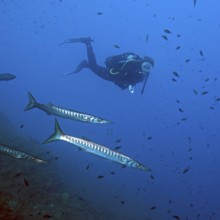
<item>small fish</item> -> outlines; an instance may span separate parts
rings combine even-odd
[[[151,210],[155,210],[156,208],[156,206],[153,206],[149,209]]]
[[[21,123],[20,128],[23,128],[24,126],[24,124],[22,124]]]
[[[186,121],[188,119],[184,117],[185,118],[180,119],[183,121]]]
[[[117,143],[121,142],[121,139],[118,139],[114,142]]]
[[[184,112],[183,109],[179,108],[178,107],[179,112]]]
[[[176,215],[174,215],[173,218],[177,220],[180,220],[180,217]]]
[[[80,149],[84,151],[98,156],[109,160],[123,165],[129,167],[142,170],[145,171],[150,171],[152,170],[148,167],[129,157],[116,151],[112,150],[109,148],[96,143],[79,138],[71,136],[64,134],[60,127],[58,122],[56,118],[55,120],[55,130],[53,134],[46,140],[45,139],[44,144],[55,141],[61,140],[69,143],[76,146]]]
[[[180,100],[177,99],[176,102],[179,103],[180,103]]]
[[[18,177],[22,174],[20,173],[21,172],[17,173],[14,177]]]
[[[171,204],[173,203],[173,201],[169,199],[168,203],[169,201],[169,204]]]
[[[86,169],[87,171],[90,167],[90,165],[87,165]]]
[[[195,8],[197,1],[198,0],[193,0],[194,8]]]
[[[145,39],[146,41],[147,43],[149,39],[149,35],[147,34]]]
[[[110,174],[115,175],[115,172],[111,171],[113,172],[110,172]]]
[[[197,95],[198,93],[198,91],[194,89],[193,90],[194,94]]]
[[[212,110],[215,108],[212,106],[208,107]]]
[[[151,140],[152,138],[150,135],[147,139],[147,140]]]
[[[121,147],[122,146],[117,146],[113,149],[115,150],[119,150]]]
[[[185,62],[186,63],[190,62],[190,59],[186,59]]]
[[[200,94],[203,95],[210,93],[207,91],[204,91]]]
[[[176,35],[178,38],[182,36],[179,34]]]
[[[124,204],[126,202],[122,200],[121,203],[122,204]]]
[[[204,54],[202,50],[199,51],[199,52],[202,57],[204,56]]]
[[[111,123],[110,121],[97,117],[96,116],[84,113],[69,109],[67,109],[60,107],[54,105],[50,103],[48,104],[44,104],[38,103],[30,92],[28,92],[29,102],[27,106],[25,107],[24,111],[31,110],[29,109],[37,108],[45,112],[49,115],[53,115],[64,118],[74,120],[90,123],[101,124],[107,124]]]
[[[173,83],[174,82],[176,82],[178,81],[174,78],[172,78]]]
[[[154,179],[156,178],[152,175],[150,175],[151,180],[152,179]]]
[[[7,81],[15,79],[17,77],[13,74],[9,73],[0,73],[0,81]]]
[[[176,72],[174,71],[172,72],[174,76],[179,77],[181,76]]]
[[[43,217],[43,218],[48,219],[52,218],[52,216],[48,214],[44,214]]]
[[[119,49],[120,47],[118,44],[114,44],[113,47]]]
[[[97,15],[103,15],[103,12],[97,12]]]
[[[164,32],[170,34],[171,34],[171,31],[168,29],[164,29]]]
[[[166,40],[167,41],[168,41],[168,37],[166,35],[162,35],[162,38]]]
[[[29,182],[24,178],[23,179],[24,183],[27,188],[29,186]]]
[[[189,167],[188,167],[182,171],[182,174],[186,174],[189,170]]]
[[[219,97],[215,99],[216,102],[220,101],[220,97]]]
[[[207,78],[206,77],[205,82],[208,82],[209,80],[209,78]]]
[[[0,145],[0,154],[3,154],[8,156],[13,157],[18,159],[31,160],[37,163],[47,163],[46,161],[42,160],[31,155],[24,152],[20,151],[8,146],[1,144]]]
[[[81,138],[87,140],[88,141],[92,141],[90,139],[84,136],[81,136]]]
[[[192,143],[190,142],[192,141],[190,136],[188,136],[187,139],[188,139],[188,143]]]
[[[105,177],[102,175],[97,176],[98,179],[101,179]]]
[[[177,45],[176,50],[178,50],[182,47],[178,46]]]

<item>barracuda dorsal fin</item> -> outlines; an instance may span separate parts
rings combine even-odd
[[[55,141],[60,140],[60,137],[64,135],[64,134],[60,127],[57,119],[55,117],[55,132],[48,138],[43,142],[44,144]]]

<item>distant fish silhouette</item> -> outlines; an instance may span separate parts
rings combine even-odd
[[[197,0],[193,0],[194,6],[195,8]]]
[[[22,151],[17,150],[13,148],[0,143],[0,154],[3,154],[14,158],[26,160],[30,160],[35,162],[38,163],[48,163],[45,161],[40,159],[33,156]]]
[[[11,80],[16,78],[16,76],[10,73],[0,73],[0,81],[6,81]]]

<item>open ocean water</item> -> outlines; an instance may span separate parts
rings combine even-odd
[[[220,65],[219,59],[220,43],[220,26],[219,1],[193,0],[110,0],[79,0],[0,0],[0,73],[10,73],[17,77],[8,81],[0,80],[0,144],[20,151],[49,162],[41,163],[13,158],[0,152],[0,220],[58,219],[75,220],[214,220],[220,220]],[[80,37],[91,37],[98,64],[103,65],[106,57],[129,52],[152,57],[156,63],[150,74],[143,94],[141,94],[143,83],[136,84],[134,94],[98,77],[88,69],[84,69],[80,73],[64,76],[75,69],[79,62],[87,58],[85,44],[60,44],[66,40]],[[72,145],[63,141],[52,142],[47,144],[42,144],[54,131],[55,117],[65,134],[100,144],[126,155],[151,168],[151,172],[126,167],[83,151]],[[112,124],[93,124],[70,120],[49,115],[38,109],[23,111],[28,103],[28,91],[32,94],[37,102],[44,104],[52,103],[53,105],[94,115],[112,121]]]

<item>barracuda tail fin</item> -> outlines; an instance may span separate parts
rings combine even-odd
[[[44,144],[55,141],[60,140],[60,137],[65,134],[63,132],[61,129],[57,120],[56,118],[55,120],[55,132],[48,138],[43,142]]]
[[[36,107],[37,103],[38,104],[33,96],[29,91],[28,94],[29,102],[28,105],[25,107],[24,111],[26,111]]]

